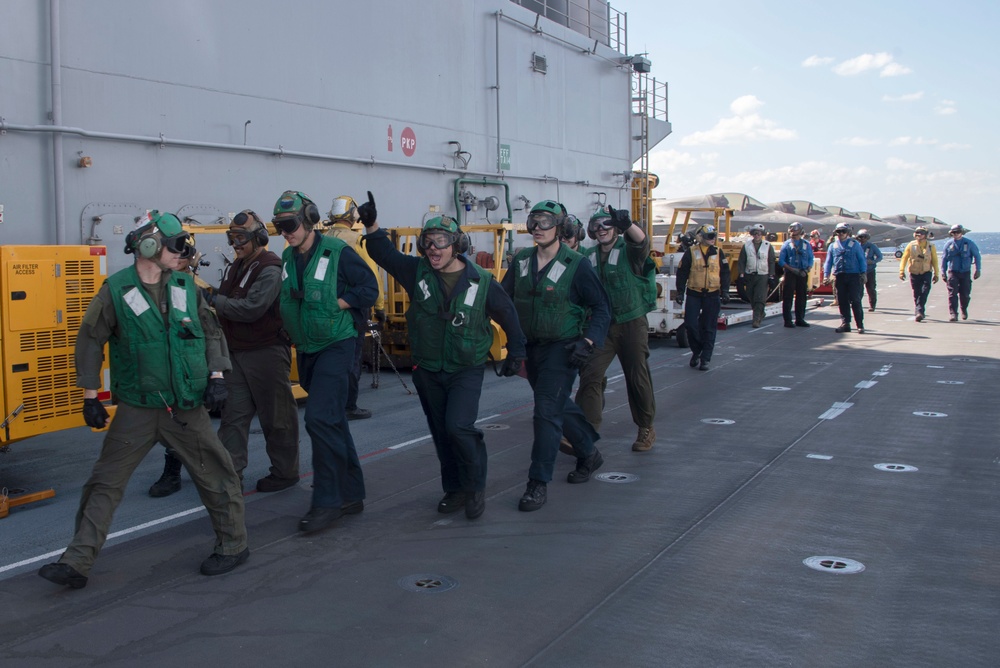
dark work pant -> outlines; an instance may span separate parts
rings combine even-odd
[[[647,319],[644,315],[623,323],[611,323],[604,346],[595,350],[580,373],[580,381],[575,400],[596,430],[600,431],[604,401],[605,373],[613,360],[617,355],[623,371],[629,405],[634,423],[640,427],[652,427],[656,409],[654,392],[648,362],[649,352]]]
[[[569,364],[570,352],[565,347],[571,341],[565,340],[549,343],[527,344],[526,372],[534,393],[534,408],[533,419],[534,437],[529,474],[530,479],[546,483],[551,481],[559,443],[563,434],[573,444],[578,457],[589,457],[595,450],[594,443],[600,438],[582,411],[570,398],[577,370]]]
[[[952,316],[957,316],[959,304],[963,313],[967,313],[968,307],[971,299],[972,281],[972,270],[964,272],[950,271],[947,280],[949,312]]]
[[[446,492],[469,492],[485,490],[488,459],[483,432],[475,426],[478,414],[485,367],[481,365],[452,372],[438,371],[428,371],[418,366],[412,376],[434,443],[440,464],[442,489]]]
[[[365,335],[361,334],[356,339],[356,348],[354,354],[353,362],[349,372],[349,383],[347,395],[346,410],[353,410],[357,408],[357,400],[359,392],[359,386],[361,374],[361,363],[364,345]]]
[[[768,294],[768,276],[765,274],[747,274],[746,279],[747,291],[752,307],[753,319],[756,321],[762,321],[765,314],[766,299]]]
[[[863,329],[863,312],[862,301],[863,291],[860,273],[843,273],[835,275],[835,286],[842,324],[849,327],[851,323],[852,312],[857,329]]]
[[[336,343],[316,353],[297,352],[298,373],[301,385],[309,393],[304,421],[312,443],[314,478],[312,506],[318,508],[333,508],[365,499],[365,490],[362,470],[345,413],[350,370],[356,346],[354,337]]]
[[[83,487],[73,539],[58,562],[70,565],[84,576],[88,575],[107,537],[114,513],[122,498],[132,473],[156,442],[161,440],[182,461],[190,474],[211,521],[216,536],[214,552],[223,555],[237,555],[248,546],[244,518],[244,502],[238,478],[230,457],[217,437],[207,411],[203,407],[187,410],[175,409],[176,420],[163,408],[137,408],[120,402],[104,440],[103,445],[90,477]]]
[[[804,276],[797,275],[785,270],[783,285],[783,318],[786,323],[793,323],[792,306],[794,298],[794,319],[797,323],[805,320],[806,298],[809,279],[808,274]]]
[[[931,289],[933,274],[932,270],[922,274],[911,274],[910,279],[911,287],[913,292],[915,307],[915,315],[925,316],[926,303]]]
[[[876,268],[870,268],[867,272],[866,277],[867,275],[865,286],[864,286],[867,293],[870,308],[875,309],[877,302],[876,275]]]
[[[218,436],[232,457],[235,469],[241,476],[248,463],[248,446],[249,432],[253,416],[257,415],[264,435],[266,451],[271,463],[270,474],[278,478],[290,479],[299,477],[299,429],[298,410],[289,380],[291,357],[290,348],[283,343],[252,350],[230,350],[232,370],[225,373],[227,387],[229,394],[223,410]]]
[[[687,291],[685,301],[685,309],[684,322],[688,336],[689,346],[692,352],[706,362],[711,360],[717,333],[718,319],[721,308],[720,294],[716,292],[712,293],[695,293]]]

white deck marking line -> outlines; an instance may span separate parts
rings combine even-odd
[[[432,435],[428,434],[417,438],[388,447],[389,450],[402,448],[431,438]],[[499,417],[502,414],[494,414],[477,420],[475,424]]]
[[[112,533],[107,536],[108,540],[126,535],[176,519],[199,512],[205,511],[204,505],[151,521],[129,528]],[[27,565],[62,554],[65,550],[60,550],[41,555],[5,566],[0,567],[0,572],[3,572]]]
[[[840,415],[847,409],[853,406],[854,404],[850,402],[835,402],[832,407],[818,417],[818,419],[827,419],[825,420],[833,419]]]

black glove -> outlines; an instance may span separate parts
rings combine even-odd
[[[374,309],[374,316],[376,321],[384,324],[386,320],[386,315],[384,310],[380,309]]]
[[[367,191],[368,197],[368,202],[364,203],[358,207],[358,211],[359,219],[366,228],[375,224],[377,217],[377,211],[374,199],[371,191]]]
[[[101,402],[98,398],[84,398],[82,413],[86,424],[95,429],[102,429],[106,426],[109,415]]]
[[[623,233],[631,227],[632,223],[627,210],[620,209],[616,210],[608,204],[608,210],[614,227]]]
[[[210,378],[204,394],[204,406],[211,412],[216,412],[222,410],[228,397],[228,391],[224,378]]]
[[[728,304],[730,301],[730,297],[728,293],[723,291],[720,295],[720,300],[721,304]]]
[[[578,369],[583,368],[587,361],[594,351],[594,346],[585,339],[581,338],[566,345],[565,349],[571,351],[569,362],[570,365]]]
[[[508,355],[504,360],[501,367],[500,375],[506,377],[516,376],[521,369],[524,359],[519,357]]]

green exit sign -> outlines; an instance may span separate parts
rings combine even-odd
[[[500,144],[499,165],[499,171],[510,171],[510,145],[506,144]]]

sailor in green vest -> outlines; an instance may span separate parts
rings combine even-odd
[[[328,527],[343,515],[362,512],[365,490],[362,469],[349,428],[346,410],[350,374],[358,335],[366,325],[365,313],[374,305],[379,291],[375,276],[361,257],[341,239],[325,236],[313,229],[320,220],[318,209],[311,199],[299,191],[285,191],[275,204],[272,221],[288,244],[282,255],[282,285],[280,293],[280,313],[285,328],[295,346],[299,381],[308,394],[304,422],[312,442],[313,490],[311,508],[298,524],[299,531],[311,533]]]
[[[597,349],[580,371],[580,381],[575,400],[596,430],[600,431],[604,401],[605,373],[616,355],[622,368],[632,418],[639,431],[631,448],[638,453],[652,449],[656,436],[653,422],[655,415],[655,400],[649,366],[648,325],[646,314],[655,307],[656,291],[656,266],[650,255],[650,242],[645,232],[631,221],[627,211],[602,206],[590,217],[587,233],[598,245],[582,250],[583,255],[590,260],[608,294],[612,317],[605,344]]]
[[[84,587],[133,471],[157,441],[161,440],[179,457],[191,475],[217,535],[213,553],[201,563],[201,574],[216,575],[231,571],[249,558],[242,491],[231,459],[212,427],[207,410],[222,409],[227,395],[223,372],[231,369],[227,350],[218,322],[194,284],[193,277],[183,271],[188,250],[187,235],[176,215],[151,211],[142,226],[127,235],[125,252],[136,256],[134,265],[109,277],[89,305],[77,337],[75,351],[77,386],[83,388],[83,414],[86,424],[98,430],[106,427],[109,416],[99,397],[104,344],[109,345],[111,393],[118,406],[90,478],[84,486],[73,539],[57,563],[45,564],[38,573],[42,578],[73,588]]]
[[[559,241],[559,233],[568,215],[562,203],[544,199],[533,207],[527,218],[527,227],[536,245],[518,252],[513,258],[501,284],[507,293],[512,296],[527,343],[526,371],[534,394],[534,438],[528,484],[519,504],[520,511],[535,511],[547,502],[547,483],[551,480],[562,434],[573,444],[577,457],[576,467],[567,477],[569,483],[585,483],[604,461],[594,444],[600,436],[571,398],[575,378],[595,349],[603,346],[611,317],[607,294],[591,264]]]
[[[444,496],[437,505],[438,512],[449,513],[464,509],[467,519],[477,519],[485,510],[487,454],[483,433],[476,425],[486,363],[493,340],[492,320],[496,320],[507,336],[507,355],[500,374],[511,377],[517,373],[525,356],[525,343],[514,305],[490,272],[462,256],[468,249],[468,239],[453,218],[436,215],[425,222],[416,245],[420,258],[400,253],[385,230],[379,228],[374,200],[369,191],[369,202],[361,205],[359,213],[366,228],[366,246],[371,257],[401,284],[411,301],[406,316],[412,356],[416,364],[413,377],[439,459]]]

